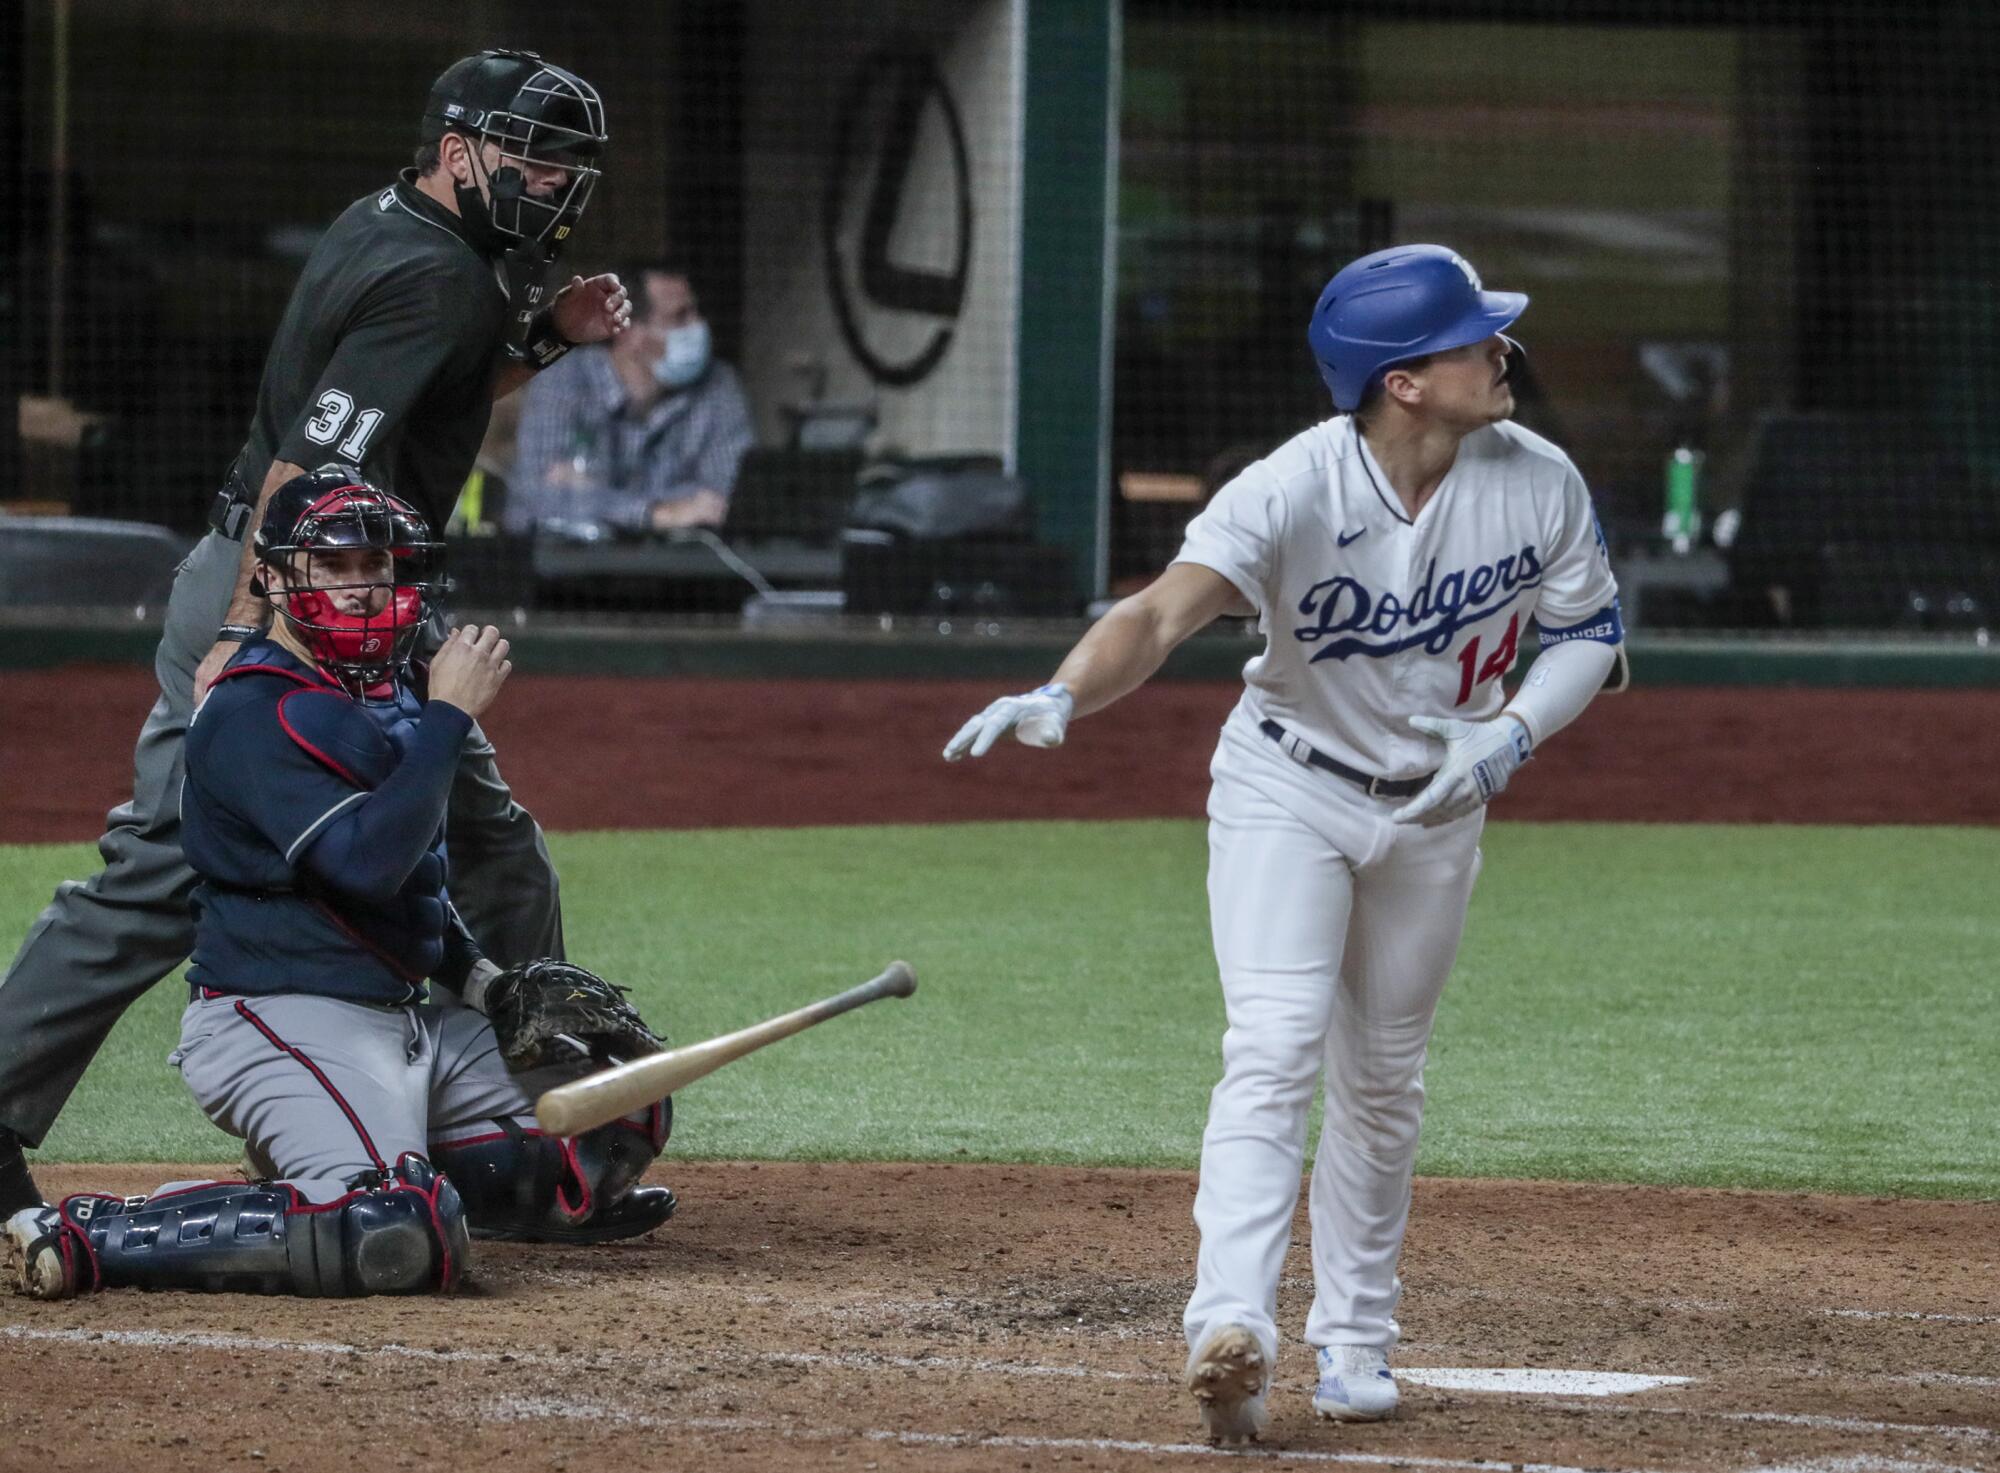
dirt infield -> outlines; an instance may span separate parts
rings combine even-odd
[[[514,790],[551,830],[1053,818],[1200,817],[1216,730],[1241,688],[1235,684],[1159,682],[1079,726],[1059,759],[1007,744],[980,764],[943,765],[937,753],[956,726],[995,694],[990,684],[965,682],[662,680],[519,676],[487,722]],[[1966,762],[2000,725],[2000,691],[1677,689],[1641,690],[1599,702],[1517,779],[1496,815],[1517,819],[1841,823],[2000,823],[2000,767]],[[0,675],[0,843],[92,839],[106,812],[130,793],[132,742],[156,691],[146,670],[105,666]]]
[[[1176,1173],[978,1167],[702,1164],[660,1169],[683,1196],[683,1214],[647,1241],[598,1249],[479,1245],[476,1291],[458,1299],[343,1302],[124,1292],[54,1306],[0,1299],[0,1466],[47,1473],[91,1467],[237,1466],[302,1473],[358,1467],[916,1469],[1188,1466],[1210,1460],[1182,1391],[1179,1310],[1190,1283],[1192,1177]],[[1938,1470],[2000,1466],[2000,1206],[1468,1181],[1421,1181],[1405,1264],[1403,1369],[1490,1367],[1633,1372],[1688,1380],[1626,1395],[1494,1394],[1405,1382],[1404,1416],[1389,1425],[1337,1428],[1309,1416],[1309,1356],[1295,1341],[1282,1350],[1269,1450],[1279,1467],[1666,1469]],[[160,1180],[157,1167],[48,1169],[49,1187],[144,1191]],[[1281,1321],[1296,1335],[1310,1288],[1296,1247],[1281,1296]]]

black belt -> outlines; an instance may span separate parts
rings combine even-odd
[[[318,996],[390,1012],[427,1001],[427,990],[415,984],[406,984],[410,989],[410,995],[400,1001],[358,998],[326,993],[314,993],[301,991],[248,994],[232,993],[200,985],[191,981],[189,985],[190,1002],[240,997],[250,1001],[281,996]]]
[[[232,541],[241,541],[255,506],[254,499],[246,499],[240,485],[233,478],[216,494],[206,521],[210,527]]]
[[[1400,798],[1412,796],[1424,790],[1436,775],[1435,771],[1411,778],[1387,779],[1370,775],[1316,750],[1302,740],[1291,735],[1277,721],[1266,719],[1260,723],[1260,730],[1296,760],[1332,773],[1362,788],[1372,797]]]

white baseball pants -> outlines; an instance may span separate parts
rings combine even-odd
[[[1210,918],[1227,1014],[1223,1077],[1212,1094],[1194,1213],[1200,1236],[1196,1286],[1183,1320],[1190,1346],[1221,1323],[1242,1323],[1276,1355],[1276,1299],[1299,1188],[1309,1105],[1324,1071],[1324,1122],[1308,1195],[1315,1298],[1305,1327],[1308,1343],[1392,1347],[1399,1333],[1394,1313],[1402,1289],[1395,1271],[1407,1223],[1423,1096],[1422,1071],[1436,1004],[1454,962],[1477,869],[1483,813],[1434,829],[1393,826],[1386,816],[1401,800],[1373,799],[1341,777],[1295,765],[1262,737],[1247,737],[1233,721],[1216,758],[1210,807]]]

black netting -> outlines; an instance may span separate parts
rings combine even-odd
[[[1397,242],[1439,241],[1472,259],[1492,287],[1529,292],[1519,418],[1567,447],[1592,483],[1637,623],[1647,627],[1985,628],[2000,618],[2000,440],[1981,406],[1995,387],[1995,128],[1981,94],[1995,62],[2000,12],[1986,6],[1872,3],[1543,5],[1209,5],[1138,0],[1126,7],[1115,438],[1123,489],[1116,569],[1134,579],[1169,555],[1190,499],[1327,408],[1299,344],[1316,292],[1341,260]]]
[[[1205,493],[1328,407],[1302,340],[1314,295],[1344,259],[1396,241],[1439,240],[1471,258],[1491,286],[1530,293],[1520,417],[1569,448],[1594,488],[1638,626],[1975,629],[2000,618],[2000,436],[1987,406],[1996,387],[1996,129],[1981,98],[2000,61],[2000,10],[1986,4],[1834,0],[1355,4],[1131,0],[1115,12],[1042,0],[686,0],[665,4],[418,6],[361,0],[325,7],[33,0],[0,21],[0,71],[22,120],[7,192],[6,382],[14,397],[0,495],[10,511],[149,521],[193,537],[244,435],[272,333],[305,259],[333,216],[409,161],[428,84],[452,59],[490,44],[535,47],[603,92],[613,146],[569,262],[582,271],[670,265],[744,388],[750,446],[721,487],[712,463],[646,480],[646,435],[562,424],[523,465],[515,424],[534,398],[504,403],[454,527],[454,564],[467,602],[550,612],[628,610],[751,619],[1068,617],[1156,572]],[[587,491],[616,482],[627,495],[602,516]],[[1099,32],[1115,60],[1096,81],[1087,60]]]

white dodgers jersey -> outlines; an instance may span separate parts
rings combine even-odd
[[[1579,637],[1616,643],[1622,638],[1612,574],[1585,483],[1567,456],[1550,442],[1508,421],[1466,435],[1449,472],[1414,521],[1408,517],[1349,415],[1307,429],[1224,486],[1189,526],[1177,560],[1206,566],[1229,580],[1257,612],[1266,648],[1245,666],[1246,691],[1232,719],[1254,730],[1268,719],[1327,755],[1373,776],[1398,779],[1437,767],[1441,745],[1408,726],[1412,714],[1488,720],[1505,704],[1501,681],[1536,621],[1544,645]]]

